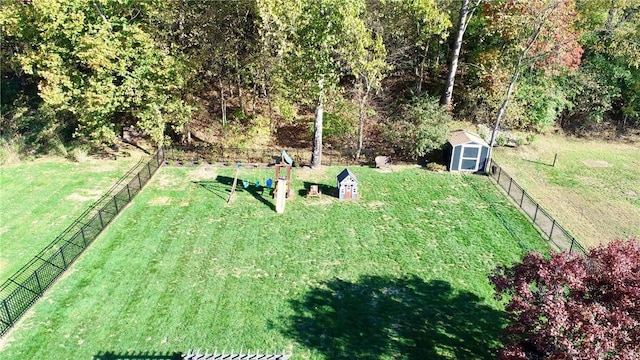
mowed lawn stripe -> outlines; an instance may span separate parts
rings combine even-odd
[[[34,308],[34,313],[9,336],[16,338],[0,355],[20,359],[55,354],[70,358],[90,358],[102,351],[185,351],[190,348],[263,349],[286,349],[305,359],[341,358],[340,351],[351,351],[351,355],[369,353],[377,358],[415,357],[488,358],[497,345],[497,334],[503,320],[486,276],[499,263],[516,261],[522,254],[521,245],[543,250],[546,246],[528,222],[503,199],[487,178],[430,173],[417,168],[383,174],[368,168],[353,168],[361,181],[361,198],[354,202],[340,202],[326,194],[320,199],[306,199],[299,195],[288,201],[285,214],[277,214],[266,203],[274,202],[265,192],[263,200],[239,186],[237,199],[226,205],[229,185],[213,181],[204,186],[191,180],[193,169],[163,167],[136,199],[76,263],[71,271]],[[333,173],[342,169],[329,168],[324,175],[318,175],[314,181],[335,187]],[[233,176],[234,170],[217,169],[209,177]],[[295,190],[302,188],[303,176],[293,184]],[[443,316],[450,325],[433,321]],[[488,193],[489,205],[478,192]],[[357,344],[371,342],[369,350]]]
[[[117,161],[107,160],[95,160],[81,164],[55,158],[41,159],[31,162],[0,166],[0,241],[0,283],[6,280],[49,244],[94,202],[98,199],[139,159],[131,157]]]

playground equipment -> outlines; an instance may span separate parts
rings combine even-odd
[[[288,155],[285,150],[283,150],[280,157],[276,161],[275,168],[276,188],[274,192],[274,197],[277,197],[279,190],[281,193],[283,189],[286,189],[284,197],[288,198],[293,196],[293,193],[291,189],[291,173],[293,161]],[[282,182],[286,183],[286,187],[282,188],[277,185]],[[286,175],[280,174],[284,167],[286,171]]]
[[[271,189],[274,185],[274,180],[267,175],[268,170],[264,168],[259,172],[257,172],[259,168],[255,167],[256,170],[248,171],[243,171],[247,175],[240,177],[243,167],[242,163],[238,163],[231,190],[227,203],[230,203],[235,193],[238,183],[239,178],[243,188],[248,189],[253,186],[256,191],[262,192],[265,188]],[[279,173],[279,169],[276,164],[276,179]],[[287,174],[287,179],[290,179],[290,168]],[[288,187],[286,193],[290,192],[290,188]],[[274,190],[274,198],[277,190]],[[249,169],[246,166],[245,169]],[[277,179],[276,184],[277,186]]]

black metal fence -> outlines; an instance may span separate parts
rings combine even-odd
[[[146,164],[142,159],[133,167],[97,201],[79,217],[53,241],[30,261],[0,286],[0,336],[4,335],[26,311],[44,292],[97,237],[101,232],[116,216],[141,190],[164,161],[164,153],[161,148]]]
[[[508,194],[532,220],[547,238],[551,242],[561,250],[566,250],[570,252],[576,252],[586,254],[585,248],[563,227],[545,210],[508,174],[492,159],[490,167],[490,175]]]
[[[201,164],[206,163],[210,164],[255,163],[264,163],[268,164],[273,163],[275,159],[281,155],[282,150],[285,150],[295,163],[293,164],[305,164],[309,162],[311,158],[311,150],[294,148],[285,149],[267,148],[243,148],[214,146],[210,145],[208,146],[174,147],[166,149],[165,154],[165,162],[169,165]],[[363,152],[361,159],[355,160],[353,149],[337,149],[323,148],[322,165],[349,165],[364,164],[368,162],[373,163],[374,159],[372,158],[373,150]]]

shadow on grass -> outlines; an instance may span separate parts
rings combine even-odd
[[[545,162],[534,160],[524,159],[524,161],[540,165],[543,165],[549,167],[554,167],[553,164],[550,164]]]
[[[337,198],[337,187],[328,185],[327,184],[315,183],[305,181],[303,187],[304,185],[304,189],[300,189],[298,192],[299,197],[300,196],[306,196],[308,193],[311,186],[312,185],[317,185],[319,189],[323,196],[327,196]]]
[[[216,196],[226,201],[229,195],[230,187],[226,186],[223,186],[218,182],[214,180],[202,180],[200,181],[193,181],[193,183],[197,185],[210,192]]]
[[[195,181],[194,183],[209,191],[222,199],[226,201],[230,193],[234,178],[226,176],[222,176],[218,175],[215,180],[211,180]],[[269,195],[271,189],[261,186],[255,186],[254,184],[250,184],[245,189],[242,179],[239,178],[236,187],[236,192],[247,192],[274,211],[275,211],[275,205],[268,199],[264,197]]]
[[[505,320],[504,313],[481,303],[481,298],[470,292],[454,290],[448,282],[439,280],[424,282],[421,278],[411,277],[398,279],[378,276],[365,276],[357,282],[348,282],[337,279],[326,282],[308,292],[302,300],[293,300],[289,302],[295,313],[277,326],[283,334],[321,353],[328,359],[378,359],[383,358],[422,359],[495,359],[499,344],[498,335]]]
[[[92,357],[93,360],[179,360],[183,359],[181,353],[177,352],[161,352],[139,351],[116,352],[110,351],[103,351],[105,352],[100,352]]]

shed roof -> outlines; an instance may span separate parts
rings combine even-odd
[[[467,143],[472,142],[484,145],[485,146],[489,146],[486,142],[476,134],[469,132],[465,130],[456,130],[451,132],[448,140],[451,145],[455,146]]]
[[[352,181],[357,182],[357,178],[356,177],[349,169],[345,168],[343,171],[338,174],[337,179],[338,182],[341,182],[348,177],[351,177]]]

